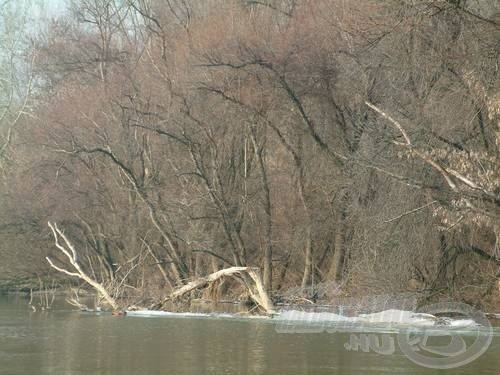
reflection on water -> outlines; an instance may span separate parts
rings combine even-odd
[[[107,314],[100,315],[62,310],[32,313],[23,299],[0,296],[0,374],[200,374],[360,374],[364,373],[395,374],[441,374],[442,371],[427,369],[415,365],[398,350],[393,355],[385,356],[372,353],[346,351],[343,345],[349,341],[349,334],[278,334],[271,322],[252,320],[198,318],[172,318],[113,317]],[[450,371],[455,374],[497,374],[500,367],[500,328],[497,327],[490,349],[479,359],[463,367]]]

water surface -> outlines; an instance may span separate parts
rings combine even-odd
[[[95,314],[71,311],[67,306],[48,312],[31,312],[23,298],[0,296],[0,375],[35,374],[378,374],[497,374],[500,367],[500,327],[496,327],[492,343],[488,351],[475,361],[463,367],[447,371],[427,369],[414,364],[397,348],[393,355],[382,355],[358,351],[347,351],[343,345],[349,342],[348,333],[294,334],[277,333],[272,322],[250,319],[192,317],[188,318],[170,317],[113,317],[108,314]]]

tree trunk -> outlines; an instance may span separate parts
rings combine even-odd
[[[265,237],[263,266],[263,278],[264,288],[269,292],[272,288],[272,256],[273,252],[272,245],[272,221],[271,202],[270,191],[265,163],[263,155],[264,149],[263,145],[258,146],[255,132],[255,128],[251,130],[251,136],[254,147],[255,155],[257,159],[261,178],[261,184],[264,195],[264,225]]]
[[[329,281],[341,281],[343,277],[344,271],[345,255],[346,251],[345,246],[345,240],[346,224],[345,226],[346,212],[347,194],[344,194],[340,203],[341,207],[339,211],[337,220],[336,224],[334,240],[334,253],[328,276]]]
[[[196,289],[204,287],[226,276],[232,276],[236,274],[241,274],[245,284],[252,298],[266,313],[271,314],[275,313],[274,307],[270,298],[265,289],[257,269],[246,267],[232,267],[223,269],[208,275],[208,276],[198,278],[175,290],[167,297],[158,303],[151,306],[154,309],[161,309],[169,301],[179,298],[188,293]]]
[[[313,260],[312,237],[312,229],[309,224],[306,230],[306,237],[305,260],[305,264],[301,287],[304,288],[312,284],[313,266]]]

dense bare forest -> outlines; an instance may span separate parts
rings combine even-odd
[[[0,283],[6,288],[28,288],[54,279],[64,285],[74,279],[51,268],[45,257],[63,268],[69,261],[56,249],[48,221],[56,222],[77,250],[82,271],[115,292],[153,300],[194,279],[231,266],[251,266],[260,269],[265,287],[273,297],[291,287],[303,286],[305,298],[319,282],[337,282],[344,297],[410,291],[418,292],[424,300],[456,299],[488,310],[500,307],[499,69],[500,11],[496,1],[426,0],[263,0],[82,0],[67,3],[68,12],[34,30],[27,25],[22,8],[6,3],[2,12],[0,79]],[[241,298],[241,288],[230,280],[217,283],[215,294]]]

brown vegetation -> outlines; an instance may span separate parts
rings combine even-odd
[[[0,120],[0,273],[44,276],[51,272],[45,258],[62,265],[45,222],[56,220],[81,254],[78,264],[84,274],[103,285],[117,281],[144,300],[155,300],[192,281],[229,267],[258,267],[266,290],[272,295],[293,286],[307,287],[325,281],[342,282],[344,295],[377,294],[412,290],[419,292],[424,300],[445,298],[464,301],[486,309],[498,309],[500,269],[499,166],[498,18],[493,0],[470,8],[467,1],[385,1],[287,0],[246,1],[240,0],[87,0],[76,2],[68,15],[52,22],[32,39],[27,56],[33,78],[24,84],[32,96],[10,105],[8,115]]]

